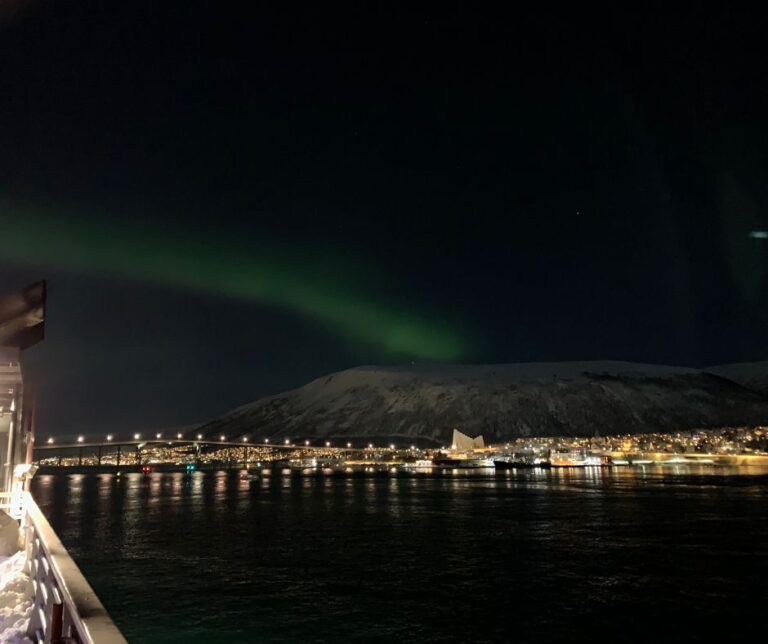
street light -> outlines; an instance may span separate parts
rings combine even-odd
[[[48,444],[52,444],[54,443],[54,439],[52,438],[48,438],[47,441]]]
[[[113,437],[111,434],[108,434],[106,437],[107,442],[112,441]]]
[[[325,445],[326,447],[330,447],[331,444],[330,441],[326,441]]]
[[[368,449],[373,449],[373,445],[374,444],[370,443],[369,442]]]
[[[248,437],[245,437],[245,435],[242,439],[243,442],[248,442]]]
[[[264,443],[269,443],[269,438],[265,438],[264,441]]]
[[[156,438],[159,439],[160,439],[162,435],[159,431],[156,435]]]
[[[289,445],[290,443],[290,439],[286,438],[284,442],[285,442],[285,445]]]
[[[347,442],[347,448],[351,448],[352,444],[351,446],[351,442]]]
[[[394,450],[395,449],[395,445],[394,444],[390,444],[390,450]]]
[[[177,439],[182,439],[182,433],[178,433],[177,435]]]
[[[82,436],[78,436],[77,441],[78,442],[82,442],[84,441],[84,437]]]
[[[223,435],[220,436],[220,441],[225,441],[225,436]]]
[[[134,440],[138,440],[140,439],[140,435],[139,433],[135,433],[134,436]]]
[[[305,446],[308,446],[309,444],[309,440],[305,440],[304,442]]]
[[[198,440],[202,440],[203,439],[203,435],[202,434],[198,434],[197,437]]]

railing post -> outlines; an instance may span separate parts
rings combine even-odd
[[[58,644],[62,641],[63,635],[63,604],[60,600],[53,604],[51,613],[50,640],[53,644]]]

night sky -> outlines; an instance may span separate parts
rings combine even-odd
[[[361,364],[617,359],[697,366],[766,358],[768,241],[749,236],[768,227],[768,86],[764,22],[723,7],[651,11],[496,13],[475,7],[434,11],[360,3],[342,8],[273,3],[271,8],[192,2],[71,3],[16,0],[0,4],[0,288],[7,293],[44,276],[49,282],[47,340],[27,353],[27,374],[38,403],[41,433],[123,431],[206,421],[237,405],[305,383],[325,373]]]

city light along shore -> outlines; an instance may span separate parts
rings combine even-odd
[[[230,441],[224,435],[207,439],[200,433],[178,431],[174,432],[134,433],[124,437],[114,434],[99,437],[83,435],[68,439],[47,438],[34,448],[34,462],[43,472],[60,468],[100,468],[106,471],[195,471],[205,469],[236,469],[273,468],[345,470],[358,467],[382,466],[409,469],[451,468],[466,469],[509,469],[535,467],[606,467],[650,465],[709,465],[768,466],[768,427],[730,427],[674,433],[622,434],[584,438],[558,437],[527,437],[497,445],[485,445],[482,435],[472,439],[454,428],[448,445],[431,448],[408,445],[366,443],[357,445],[350,441],[326,439],[317,444],[308,439],[275,441],[265,438],[253,440],[249,436]]]

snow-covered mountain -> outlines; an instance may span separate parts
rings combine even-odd
[[[580,362],[497,365],[420,365],[396,367],[364,366],[335,373],[311,382],[303,387],[240,407],[201,428],[210,436],[225,434],[229,439],[246,435],[256,442],[266,436],[273,440],[334,439],[408,442],[437,445],[446,444],[454,427],[470,435],[483,434],[489,443],[520,436],[581,435],[670,431],[741,424],[768,424],[768,398],[718,375],[686,368],[616,362]]]
[[[748,388],[764,394],[768,395],[768,361],[739,363],[720,365],[706,368],[706,371],[721,376]]]

